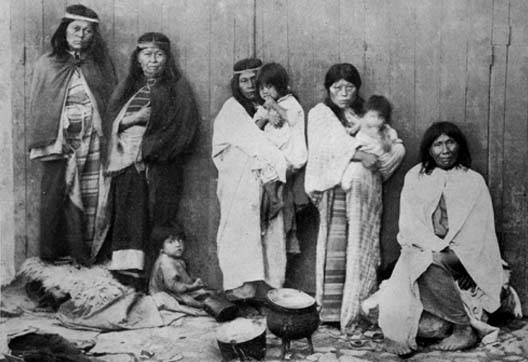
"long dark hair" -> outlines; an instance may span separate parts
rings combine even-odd
[[[437,167],[436,163],[430,153],[430,149],[434,141],[443,134],[448,136],[457,142],[458,146],[458,156],[455,162],[454,167],[464,166],[466,168],[471,168],[471,157],[466,138],[460,129],[454,124],[450,122],[435,122],[425,132],[420,145],[420,154],[422,166],[422,172],[429,174],[433,169]]]
[[[346,122],[344,118],[343,112],[338,106],[334,104],[330,98],[329,89],[334,83],[342,79],[351,83],[355,86],[357,91],[356,96],[351,105],[352,110],[358,115],[361,116],[363,112],[363,106],[364,102],[363,98],[358,94],[362,83],[359,73],[355,66],[349,63],[339,63],[331,66],[327,73],[326,73],[324,85],[327,92],[327,96],[324,102],[334,113],[339,118],[341,122]]]
[[[248,99],[243,96],[240,90],[239,81],[240,75],[239,73],[235,73],[231,80],[231,88],[233,97],[242,105],[248,114],[252,117],[256,112],[256,110],[253,101]],[[260,59],[256,58],[248,58],[237,61],[232,69],[236,72],[256,68],[261,67],[263,63]],[[256,97],[256,101],[258,101],[258,97]],[[258,94],[258,88],[257,91]]]
[[[91,23],[92,25],[93,35],[88,48],[83,51],[94,60],[97,64],[103,64],[107,61],[108,55],[108,50],[105,42],[100,33],[98,23]],[[68,56],[68,50],[69,48],[66,37],[66,32],[68,25],[74,21],[74,19],[62,18],[61,22],[51,38],[51,42],[52,51],[51,56],[55,56],[62,58]],[[95,19],[99,19],[98,14],[86,6],[79,4],[71,5],[66,8],[66,12],[72,14]]]
[[[158,46],[165,54],[167,58],[162,72],[157,79],[158,84],[162,85],[163,84],[168,85],[172,95],[174,91],[173,86],[181,76],[176,66],[175,59],[171,51],[169,38],[162,33],[154,32],[146,32],[138,38],[137,43],[152,42]],[[123,103],[131,97],[146,81],[143,71],[138,61],[138,55],[141,50],[139,47],[136,47],[130,56],[128,73],[126,77],[124,87],[125,89],[121,97],[121,101],[118,103]]]

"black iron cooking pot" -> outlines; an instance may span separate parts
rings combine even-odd
[[[284,288],[270,290],[267,294],[268,303],[270,310],[267,316],[267,326],[271,332],[282,339],[282,357],[283,359],[287,349],[289,349],[290,341],[305,338],[308,340],[309,347],[313,354],[313,345],[311,339],[312,334],[316,331],[320,323],[320,319],[315,300],[307,294],[295,289]]]
[[[242,318],[238,318],[230,322],[224,324],[217,329],[217,342],[221,353],[224,360],[238,359],[242,361],[255,359],[260,360],[264,358],[266,353],[266,327],[263,321],[258,321]]]

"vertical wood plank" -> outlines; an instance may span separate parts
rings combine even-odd
[[[142,34],[146,32],[161,32],[163,27],[162,20],[163,19],[162,12],[162,1],[143,0],[139,0],[138,9],[139,9],[138,24],[138,37]]]
[[[415,32],[416,22],[414,10],[416,1],[398,0],[392,1],[389,9],[390,17],[389,24],[391,31],[388,38],[389,46],[388,50],[390,69],[390,77],[389,88],[385,94],[390,100],[393,105],[393,126],[406,147],[407,155],[399,169],[395,173],[383,186],[383,202],[384,208],[380,240],[381,244],[382,270],[386,269],[399,256],[399,245],[395,239],[398,231],[399,197],[405,172],[416,163],[418,150],[415,145],[419,142],[421,136],[414,133],[415,125],[415,85],[414,72]]]
[[[140,36],[138,27],[139,5],[138,0],[114,0],[114,41],[115,46],[113,54],[113,59],[119,79],[124,79],[128,70],[130,55],[134,49],[137,38]]]
[[[366,2],[366,14],[365,41],[367,45],[365,53],[366,65],[366,72],[362,75],[364,80],[363,93],[367,97],[374,93],[385,95],[390,91],[390,71],[388,51],[390,47],[389,41],[390,35],[389,25],[391,21],[388,11],[389,7],[384,5],[384,0],[376,0]]]
[[[471,24],[467,32],[467,61],[466,110],[466,118],[464,126],[472,154],[472,167],[486,177],[488,172],[488,125],[490,70],[492,63],[492,31],[493,1],[473,0],[466,2],[468,8],[468,15],[471,20],[467,24]]]
[[[24,87],[25,87],[25,129],[21,138],[25,139],[23,149],[19,149],[18,158],[25,161],[25,180],[17,187],[24,188],[24,194],[26,205],[25,209],[26,219],[25,236],[27,245],[26,256],[34,256],[39,254],[39,233],[40,197],[39,193],[40,185],[40,165],[38,161],[29,162],[27,148],[29,135],[25,131],[28,127],[29,117],[29,93],[33,64],[44,53],[43,35],[43,27],[44,7],[42,2],[37,2],[26,0],[25,11],[25,22],[26,64],[31,70],[30,72],[26,71]]]
[[[164,0],[162,4],[162,18],[161,22],[163,26],[162,31],[170,38],[172,46],[172,51],[179,69],[184,72],[186,71],[188,57],[187,54],[189,33],[192,31],[188,28],[192,25],[195,25],[195,22],[202,19],[195,19],[193,11],[189,8],[193,2],[186,0],[176,1],[168,0]],[[195,45],[199,47],[202,46],[202,41],[196,41]],[[208,22],[208,18],[205,24],[207,26]],[[195,35],[200,36],[202,33],[197,34]]]
[[[290,73],[291,77],[295,80],[295,88],[301,104],[307,112],[319,99],[314,99],[313,85],[313,81],[316,77],[313,56],[313,36],[316,36],[310,30],[313,24],[313,8],[314,1],[306,0],[288,0],[287,5],[288,7],[287,12],[292,15],[288,17],[288,54]],[[320,84],[324,82],[324,74],[318,76]],[[292,14],[302,14],[302,16],[297,16]]]
[[[467,42],[466,35],[469,29],[467,20],[468,14],[466,1],[448,0],[443,0],[441,12],[438,16],[441,17],[441,25],[440,48],[439,57],[440,59],[438,72],[440,77],[439,104],[440,112],[438,121],[449,121],[459,125],[463,124],[465,120],[466,77],[468,65],[466,61],[467,57]]]
[[[407,142],[418,143],[421,137],[415,133],[415,73],[414,69],[415,61],[415,33],[416,26],[415,9],[415,0],[398,0],[391,3],[390,14],[391,12],[391,21],[390,26],[392,30],[389,39],[390,75],[390,89],[387,95],[393,104],[393,119],[394,125],[406,145]],[[417,149],[408,147],[406,160],[408,167],[415,165],[417,158]]]
[[[0,175],[0,285],[3,286],[11,282],[15,275],[15,236],[14,213],[14,196],[13,192],[14,188],[13,157],[13,144],[12,133],[13,129],[12,96],[12,75],[10,71],[13,65],[12,60],[12,43],[10,28],[10,23],[11,7],[18,5],[5,1],[0,4],[0,13],[5,15],[0,18],[0,41],[4,44],[0,49],[0,69],[6,70],[0,73],[0,113],[2,117],[0,121],[1,128],[0,135],[0,164],[3,168],[3,172]]]
[[[12,105],[12,138],[14,141],[12,146],[13,162],[13,183],[15,242],[15,265],[20,265],[26,257],[26,217],[25,213],[26,207],[24,186],[25,188],[25,170],[26,166],[25,147],[25,74],[26,70],[25,47],[25,2],[17,1],[12,0],[11,3],[11,53]]]
[[[438,70],[440,61],[439,52],[440,46],[440,34],[441,23],[439,15],[442,11],[441,2],[424,2],[418,1],[416,4],[416,35],[415,80],[416,84],[415,91],[416,117],[415,128],[414,132],[421,136],[429,125],[440,118],[440,107],[439,103],[440,95],[440,91],[439,83],[440,79]]]
[[[500,242],[503,243],[503,217],[504,169],[504,142],[505,120],[505,100],[507,56],[510,39],[509,14],[509,0],[495,0],[493,3],[493,28],[492,39],[493,51],[492,58],[493,62],[491,67],[488,130],[488,182],[495,212],[495,223]]]
[[[526,96],[528,89],[528,25],[526,21],[526,14],[528,14],[528,3],[518,0],[511,0],[510,7],[511,42],[508,52],[504,146],[504,228],[503,255],[512,267],[512,285],[518,290],[523,306],[524,311],[528,312],[528,262],[528,247],[526,242],[528,234],[528,185],[527,181],[528,155],[528,100]]]
[[[367,46],[365,38],[366,20],[366,0],[340,0],[340,18],[339,22],[340,26],[339,38],[340,58],[340,62],[345,62],[353,64],[358,70],[362,76],[366,73],[365,53]]]
[[[233,13],[233,32],[234,36],[233,45],[233,60],[255,56],[255,51],[254,47],[255,41],[255,20],[254,16],[255,6],[255,0],[249,1],[237,1],[230,5],[236,7],[232,8]]]
[[[210,69],[212,70],[210,76],[210,87],[211,100],[209,114],[213,115],[219,110],[224,102],[230,95],[229,81],[232,75],[232,68],[235,60],[233,59],[234,47],[234,33],[233,18],[231,13],[233,2],[224,0],[219,2],[212,1],[211,7],[210,28],[210,52],[209,56],[210,62]]]
[[[324,77],[329,68],[334,64],[339,62],[340,57],[339,44],[340,22],[341,15],[340,12],[340,0],[320,1],[313,0],[310,6],[312,10],[311,26],[316,29],[325,29],[325,31],[316,32],[312,32],[313,72],[310,86],[313,91],[312,97],[313,101],[312,105],[322,101],[326,96],[326,90],[324,87]]]
[[[287,1],[281,0],[272,0],[268,1],[256,1],[256,32],[255,36],[256,40],[256,56],[260,58],[265,62],[276,62],[285,67],[290,77],[291,69],[288,63],[288,50],[289,46],[288,37],[288,18],[289,18]],[[291,78],[292,86],[295,90],[295,82]]]

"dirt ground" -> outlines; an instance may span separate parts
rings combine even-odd
[[[103,333],[69,329],[59,325],[53,312],[34,312],[35,304],[27,298],[22,288],[9,288],[2,291],[2,315],[0,319],[1,343],[1,353],[8,353],[7,340],[14,335],[32,330],[44,333],[55,333],[81,346],[93,346],[88,353],[94,361],[123,362],[151,361],[162,362],[186,362],[219,361],[223,360],[216,341],[216,331],[220,324],[210,317],[185,317],[166,327]],[[338,362],[380,361],[389,362],[403,360],[398,357],[383,350],[381,331],[374,329],[362,334],[343,336],[335,327],[323,325],[312,335],[315,353],[311,354],[306,340],[293,341],[285,359],[289,361]],[[487,345],[480,344],[475,348],[461,352],[441,352],[425,348],[404,360],[411,362],[417,361],[434,362],[445,361],[466,362],[475,361],[504,362],[528,361],[528,319],[513,321],[502,328],[496,341]],[[281,340],[267,330],[266,337],[266,352],[265,361],[278,361],[281,353]],[[248,307],[241,312],[245,318],[265,319],[265,310],[261,311]]]

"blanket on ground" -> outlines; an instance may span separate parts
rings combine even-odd
[[[166,295],[146,295],[119,283],[104,265],[93,266],[89,268],[70,265],[55,265],[43,262],[38,258],[29,258],[22,265],[19,275],[28,282],[37,281],[41,282],[45,290],[69,295],[70,299],[63,303],[59,308],[57,318],[63,325],[74,328],[81,329],[101,330],[105,331],[157,327],[170,324],[176,320],[187,315],[206,315],[203,311],[182,305]]]

